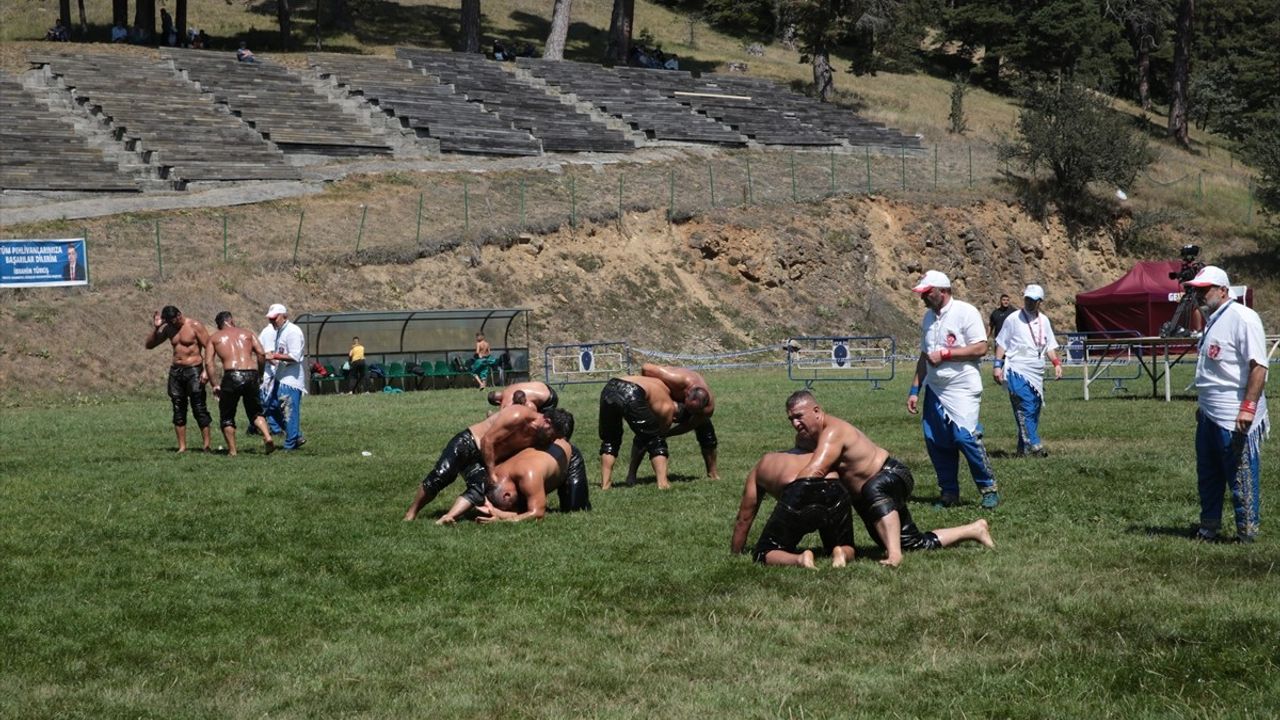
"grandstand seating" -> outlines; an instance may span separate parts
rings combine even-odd
[[[404,125],[439,141],[441,152],[492,154],[497,155],[541,155],[541,144],[528,131],[516,129],[465,96],[457,93],[453,87],[410,67],[408,61],[343,55],[318,54],[309,56],[309,62],[321,77],[330,78],[352,95],[362,98],[389,116],[400,118]]]
[[[128,149],[138,152],[144,161],[159,168],[161,176],[184,182],[299,179],[299,171],[285,163],[283,154],[237,118],[217,108],[210,96],[199,92],[175,73],[171,64],[126,56],[87,53],[38,55],[28,58],[34,66],[46,68],[55,82],[59,80],[70,90],[73,100],[91,110]]]
[[[105,158],[102,150],[90,146],[83,137],[77,135],[70,119],[47,108],[10,76],[0,73],[0,116],[5,120],[0,126],[0,189],[79,191],[137,191],[141,189],[138,180],[120,172],[120,167]]]
[[[333,156],[383,155],[392,153],[390,146],[356,118],[303,82],[302,78],[282,66],[265,62],[248,63],[238,62],[232,53],[182,49],[162,49],[161,54],[220,103],[225,103],[231,111],[286,153],[303,153]]]
[[[482,103],[485,108],[516,127],[525,129],[541,140],[544,150],[559,152],[627,152],[635,149],[635,144],[625,133],[610,128],[542,89],[521,81],[499,63],[475,54],[441,52],[397,47],[397,56],[410,62],[441,81],[452,85],[471,100]]]
[[[520,58],[516,65],[563,92],[571,94],[609,115],[619,118],[651,139],[668,141],[691,142],[737,146],[746,145],[747,139],[743,135],[709,118],[705,117],[641,84],[625,82],[614,70],[598,65],[565,61],[549,61]]]

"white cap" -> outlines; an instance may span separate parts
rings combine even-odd
[[[266,319],[274,319],[275,317],[288,314],[287,308],[282,304],[277,303],[272,305],[271,305],[266,314]]]
[[[950,289],[951,283],[947,275],[939,271],[933,270],[929,270],[924,275],[918,284],[911,289],[916,293],[926,293],[935,287],[938,288]]]
[[[1039,301],[1044,299],[1045,295],[1044,289],[1039,284],[1028,284],[1023,292],[1023,297],[1026,298]]]
[[[1228,276],[1222,269],[1216,266],[1209,265],[1202,268],[1194,278],[1185,284],[1197,287],[1208,287],[1213,286],[1230,287]]]

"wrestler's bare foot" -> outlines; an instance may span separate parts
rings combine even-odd
[[[273,440],[270,436],[267,436],[264,444],[265,450],[265,454],[270,455],[276,450],[276,446]]]
[[[437,525],[451,525],[455,524],[455,518],[445,515],[438,519],[436,522]]]
[[[658,489],[663,490],[667,490],[672,488],[671,484],[668,480],[660,479],[657,483]]]
[[[227,456],[230,457],[235,457],[237,456],[237,452],[233,450],[228,450],[227,452]]]
[[[976,538],[980,543],[989,548],[994,548],[995,544],[991,535],[988,521],[985,519],[980,519],[975,522],[978,527],[978,533]]]
[[[855,554],[853,548],[837,547],[832,552],[832,568],[846,567],[847,563],[853,559]]]
[[[815,569],[816,567],[814,555],[812,550],[805,550],[799,555],[798,564],[803,567],[811,569]]]
[[[879,561],[881,565],[895,568],[899,566],[902,560],[902,554],[897,554],[896,556],[892,555],[885,558]]]

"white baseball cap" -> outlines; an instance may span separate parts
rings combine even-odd
[[[1202,268],[1194,278],[1185,284],[1196,287],[1208,287],[1213,286],[1230,287],[1228,276],[1222,269],[1216,266],[1209,265]]]
[[[1044,289],[1039,284],[1028,284],[1023,292],[1023,297],[1034,300],[1040,301],[1044,299],[1045,295]]]
[[[274,319],[275,317],[288,314],[287,308],[282,304],[277,303],[270,306],[266,314],[266,319]]]
[[[947,275],[939,271],[933,270],[928,270],[917,285],[912,288],[912,291],[916,293],[926,293],[935,287],[938,288],[950,289],[951,283]]]

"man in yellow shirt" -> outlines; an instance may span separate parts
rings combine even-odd
[[[348,354],[349,362],[347,394],[352,394],[359,385],[360,392],[367,392],[367,365],[365,359],[365,349],[358,337],[353,337],[351,347]]]

